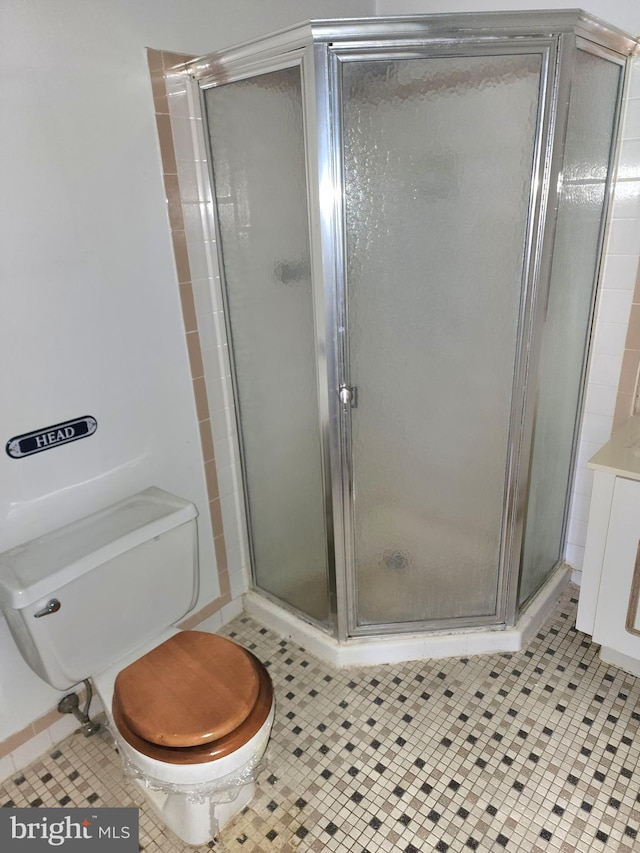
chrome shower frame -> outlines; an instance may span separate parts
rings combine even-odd
[[[261,590],[266,597],[344,642],[350,638],[436,631],[497,629],[514,624],[518,616],[518,576],[527,505],[536,403],[527,381],[537,373],[550,283],[554,236],[561,191],[562,161],[568,121],[570,85],[577,50],[587,50],[619,64],[639,49],[635,40],[592,17],[573,11],[547,12],[477,13],[313,21],[194,60],[186,66],[201,94],[205,89],[294,66],[300,66],[302,84],[318,383],[317,389],[321,431],[330,612],[324,625]],[[350,384],[340,113],[340,64],[368,59],[525,53],[541,54],[542,71],[521,294],[517,352],[514,372],[495,614],[484,617],[358,626],[355,566],[350,406],[340,401],[339,389]],[[250,547],[254,566],[246,481],[243,477]],[[562,539],[564,543],[568,512],[567,496]],[[606,209],[599,238],[602,248],[606,219]],[[234,390],[238,386],[230,347]],[[571,471],[575,466],[575,440]],[[611,168],[607,196],[611,193]]]

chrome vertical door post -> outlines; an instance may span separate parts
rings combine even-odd
[[[346,605],[348,595],[347,552],[350,535],[344,490],[345,466],[349,451],[343,444],[344,431],[340,426],[342,415],[339,390],[344,378],[346,320],[341,289],[344,281],[343,236],[342,220],[343,186],[340,164],[340,130],[336,112],[339,108],[334,84],[330,53],[327,44],[319,43],[307,49],[307,69],[313,64],[313,76],[308,74],[306,90],[308,114],[307,127],[315,129],[315,138],[309,142],[315,150],[316,158],[310,157],[310,175],[309,188],[313,277],[319,309],[317,314],[318,334],[322,344],[319,348],[319,375],[325,378],[325,388],[321,396],[320,412],[325,453],[325,473],[327,512],[332,524],[332,574],[330,586],[332,613],[337,640],[345,640],[349,634],[349,622]]]

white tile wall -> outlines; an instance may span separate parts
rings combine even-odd
[[[52,747],[52,739],[47,729],[14,750],[8,757],[12,760],[15,768],[21,768],[26,766],[47,752]],[[5,765],[7,771],[9,768],[9,764]],[[9,776],[11,772],[9,769]]]
[[[0,783],[46,753],[54,746],[78,729],[79,723],[72,714],[62,714],[56,721],[5,756],[0,759]],[[90,715],[92,719],[104,712],[104,707],[98,697],[94,695],[90,709]]]
[[[586,467],[587,460],[610,438],[625,341],[640,256],[640,59],[635,59],[625,100],[625,109],[612,212],[606,246],[606,255],[597,307],[596,322],[587,381],[587,388],[576,472],[573,487],[567,539],[566,560],[575,569],[574,578],[579,582],[586,538],[586,515],[591,492],[592,474]]]

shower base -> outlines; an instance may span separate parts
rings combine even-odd
[[[320,629],[308,623],[253,591],[245,594],[245,611],[268,628],[304,647],[308,651],[335,666],[373,665],[440,657],[457,657],[500,652],[514,652],[522,649],[538,629],[555,604],[571,577],[572,568],[564,563],[552,575],[523,612],[513,627],[473,628],[442,632],[390,634],[352,638],[339,642]]]

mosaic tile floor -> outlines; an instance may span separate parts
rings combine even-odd
[[[467,853],[473,851],[539,853],[609,851],[640,851],[640,680],[599,662],[596,646],[574,628],[576,588],[571,586],[530,646],[521,653],[336,670],[247,618],[238,616],[223,632],[255,651],[269,666],[277,696],[276,722],[254,802],[222,831],[221,842],[194,849],[249,853],[272,851],[330,851],[368,853],[383,851]],[[72,735],[49,755],[0,787],[0,805],[83,805],[110,806],[139,804],[139,798],[121,776],[119,759],[108,740]],[[148,853],[188,850],[142,809],[140,847]]]

